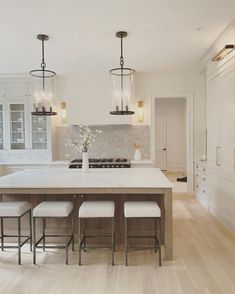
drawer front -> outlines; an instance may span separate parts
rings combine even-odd
[[[206,185],[207,183],[207,177],[206,173],[202,173],[198,171],[195,171],[195,174],[194,179],[195,185],[199,184],[200,185]]]
[[[206,173],[206,167],[203,165],[196,163],[194,165],[195,173],[198,172],[202,173]]]

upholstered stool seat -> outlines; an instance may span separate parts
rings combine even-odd
[[[29,202],[25,201],[13,201],[11,202],[0,202],[0,210],[1,232],[1,250],[4,251],[4,249],[9,248],[14,248],[18,249],[18,263],[20,266],[21,262],[21,247],[29,241],[30,241],[30,250],[32,250],[32,231],[31,210],[31,205]],[[14,235],[4,234],[4,219],[6,219],[7,218],[16,218],[17,220],[17,235]],[[29,234],[27,235],[21,235],[21,218],[28,213],[29,219]],[[5,238],[10,238],[12,237],[17,237],[18,241],[17,247],[13,245],[9,246],[4,244]],[[21,238],[25,238],[24,242]]]
[[[90,247],[86,246],[86,239],[89,238],[95,237],[100,238],[111,237],[111,241],[112,245],[109,247],[112,251],[112,265],[114,265],[115,238],[115,205],[114,201],[84,201],[81,205],[79,209],[78,217],[79,219],[79,240],[80,238],[79,245],[79,265],[81,265],[81,251],[83,248],[84,252],[87,248],[95,248],[94,246]],[[91,219],[93,218],[110,218],[111,220],[111,234],[100,235],[88,235],[86,231],[86,220]],[[83,233],[82,230],[82,221],[83,223]],[[99,246],[99,248],[103,248],[101,247]]]
[[[10,202],[0,202],[0,217],[8,217],[12,216],[14,217],[18,217],[25,213],[31,209],[31,206],[29,202],[23,201],[14,201]]]
[[[156,201],[126,201],[124,204],[124,213],[125,217],[129,218],[136,217],[144,217],[142,218],[149,217],[153,217],[153,218],[157,217],[161,217],[161,211]]]
[[[36,217],[65,217],[69,216],[73,209],[73,203],[69,201],[43,201],[33,209],[33,216]]]
[[[43,248],[44,251],[46,247],[47,248],[64,248],[66,251],[66,264],[68,264],[68,249],[71,242],[72,244],[72,250],[74,250],[74,223],[73,206],[73,202],[69,201],[44,201],[39,204],[33,209],[33,226],[34,252],[33,263],[36,264],[36,248]],[[62,235],[54,234],[46,234],[46,218],[65,218],[65,227],[66,233]],[[60,245],[50,246],[46,245],[46,237],[61,237],[65,237],[65,245]],[[36,241],[36,219],[42,219],[42,236]],[[69,221],[71,218],[71,232],[69,235]],[[38,245],[42,242],[40,241],[44,242],[42,246]]]
[[[159,251],[159,265],[161,265],[161,212],[160,207],[159,207],[157,202],[155,201],[125,201],[124,204],[125,227],[125,262],[127,266],[128,264],[128,249],[132,247],[128,245],[128,239],[131,238],[135,238],[135,239],[139,237],[144,238],[153,239],[155,240],[155,244],[154,248],[156,252],[158,247]],[[154,220],[154,235],[149,236],[145,235],[137,236],[129,235],[128,232],[128,222],[127,220],[133,218],[149,218]],[[157,225],[158,223],[158,227],[157,229]]]
[[[113,201],[84,201],[80,207],[79,212],[79,217],[82,218],[96,218],[103,217],[103,218],[107,217],[109,218],[114,217],[115,207],[115,205]]]

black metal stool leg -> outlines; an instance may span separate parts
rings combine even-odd
[[[17,218],[18,226],[18,265],[22,264],[21,263],[21,217],[19,217]]]
[[[128,266],[128,244],[127,229],[127,218],[125,218],[125,265]]]
[[[85,217],[84,220],[84,229],[83,233],[84,243],[84,252],[86,252],[86,229],[87,225]]]
[[[66,224],[66,234],[65,239],[66,245],[65,243],[66,251],[66,265],[68,265],[68,236],[69,222],[69,217],[67,217],[65,218]]]
[[[46,218],[42,218],[42,222],[43,232],[43,251],[45,251],[45,232],[46,222]]]
[[[33,264],[36,264],[36,219],[37,218],[33,217]]]
[[[159,266],[160,266],[162,265],[161,260],[161,218],[158,218],[158,240],[159,254]]]
[[[74,211],[73,212],[71,215],[71,225],[72,229],[71,227],[72,235],[72,251],[74,251],[74,222],[75,218]]]
[[[4,251],[4,229],[3,218],[1,218],[1,250]]]
[[[113,218],[111,219],[112,235],[112,265],[114,265],[114,260],[115,244],[115,219]]]
[[[79,246],[79,265],[81,265],[81,243],[82,239],[81,226],[81,218],[78,218],[78,227],[79,233],[78,231]]]
[[[32,253],[32,213],[30,209],[29,214],[29,229],[30,233],[29,231],[30,235],[30,250]]]
[[[155,251],[156,253],[158,248],[157,237],[157,220],[158,219],[154,218],[154,225],[155,239]]]

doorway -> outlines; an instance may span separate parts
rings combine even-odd
[[[183,175],[187,176],[186,147],[186,98],[157,98],[155,105],[155,163],[157,167],[164,171],[173,172]]]

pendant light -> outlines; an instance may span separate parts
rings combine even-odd
[[[135,70],[130,68],[124,67],[123,46],[123,38],[126,38],[128,34],[124,31],[120,31],[116,33],[116,37],[121,39],[121,50],[120,63],[120,67],[111,69],[109,72],[111,76],[112,99],[112,110],[109,114],[116,115],[130,115],[134,114],[134,111],[130,110],[132,97],[134,93],[134,80]]]
[[[44,55],[44,42],[50,39],[49,38],[48,36],[44,34],[39,34],[38,36],[37,34],[37,39],[41,41],[42,45],[42,54],[41,69],[38,69],[30,71],[30,75],[36,78],[37,78],[41,79],[42,83],[42,90],[35,93],[35,109],[36,110],[31,113],[32,115],[47,116],[52,116],[57,114],[52,108],[52,100],[53,96],[52,91],[47,91],[46,88],[46,79],[52,78],[56,76],[56,72],[46,69],[46,65]]]

